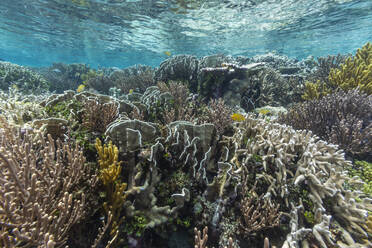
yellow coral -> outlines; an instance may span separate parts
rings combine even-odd
[[[105,187],[106,193],[106,200],[103,205],[103,207],[107,215],[112,214],[112,221],[110,233],[111,237],[113,237],[117,234],[119,226],[120,226],[124,219],[119,217],[124,203],[127,197],[127,195],[125,191],[127,187],[127,183],[121,182],[120,177],[122,167],[121,166],[121,162],[118,161],[119,151],[117,147],[110,141],[108,145],[102,145],[101,140],[97,138],[96,141],[95,146],[99,157],[98,162],[100,166],[99,177],[102,181]]]
[[[370,212],[366,222],[367,228],[367,232],[370,234],[368,235],[372,235],[372,216]]]
[[[104,184],[105,185],[109,185],[107,184],[113,183],[117,180],[121,172],[121,163],[123,162],[118,162],[118,157],[119,153],[118,149],[114,144],[113,146],[111,140],[109,144],[110,145],[106,145],[102,146],[101,140],[97,138],[96,141],[95,146],[98,153],[99,157],[98,161],[100,166],[100,178]]]
[[[344,64],[342,64],[340,69],[331,69],[329,76],[330,83],[344,90],[350,90],[359,87],[361,91],[367,93],[368,95],[372,94],[372,44],[368,42],[362,48],[357,50],[357,52],[355,56],[346,60]]]
[[[305,83],[305,90],[303,95],[302,96],[303,99],[306,100],[318,99],[321,98],[321,97],[331,93],[331,89],[330,89],[325,85],[327,84],[322,83],[318,80],[316,83],[308,82]]]

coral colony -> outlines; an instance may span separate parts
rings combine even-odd
[[[93,69],[81,64],[54,64],[48,68],[31,69],[6,62],[0,63],[0,247],[97,247],[126,247],[131,248],[172,247],[219,248],[274,247],[292,248],[303,247],[372,247],[372,43],[367,43],[353,55],[342,55],[298,61],[282,56],[270,54],[249,58],[214,55],[201,58],[187,55],[170,56],[156,68],[138,66],[122,69]]]

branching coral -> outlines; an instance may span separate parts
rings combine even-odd
[[[43,118],[47,117],[47,113],[43,107],[39,105],[38,100],[37,102],[36,97],[39,99],[45,97],[41,95],[35,96],[31,95],[26,97],[26,96],[21,94],[18,90],[13,89],[9,89],[8,93],[1,91],[0,94],[0,103],[1,113],[12,125],[16,125],[21,126],[29,125],[32,120],[39,118]]]
[[[360,49],[359,49],[354,57],[346,59],[345,63],[341,65],[341,69],[331,69],[329,76],[330,83],[346,91],[359,87],[359,89],[369,95],[372,95],[372,43],[367,43]]]
[[[316,83],[312,82],[307,82],[305,88],[304,95],[301,97],[306,100],[316,99],[336,91],[336,89],[341,89],[345,91],[351,90],[357,88],[368,95],[372,94],[372,43],[366,43],[362,48],[357,50],[355,56],[346,58],[341,56],[333,57],[331,56],[320,64],[320,69],[323,65],[324,69],[321,71],[321,77],[315,75]],[[329,71],[328,79],[324,79],[325,73]],[[341,62],[344,62],[340,65],[337,65]]]
[[[83,175],[85,158],[82,151],[78,146],[53,140],[50,135],[45,140],[40,133],[33,137],[29,133],[23,134],[12,127],[3,118],[1,121],[0,166],[0,246],[5,247],[63,247],[68,237],[68,233],[71,227],[80,220],[84,212],[84,194],[79,193],[79,183]],[[35,144],[35,137],[38,142]]]
[[[355,89],[347,92],[340,91],[317,100],[309,101],[293,106],[287,114],[283,115],[279,118],[279,122],[287,124],[292,126],[296,129],[306,129],[311,131],[323,139],[338,145],[349,154],[358,155],[364,158],[372,157],[372,97],[362,93]]]
[[[169,83],[165,83],[161,82],[158,83],[158,87],[161,93],[169,93],[171,97],[170,101],[168,101],[166,105],[163,113],[163,117],[164,121],[168,124],[173,121],[180,120],[193,120],[193,115],[197,108],[194,103],[190,97],[190,93],[186,85],[180,82],[170,81]]]
[[[102,145],[101,141],[97,137],[95,145],[99,157],[98,162],[100,167],[99,172],[99,177],[105,187],[106,199],[103,206],[107,217],[110,223],[110,233],[111,239],[109,242],[110,246],[115,243],[119,233],[119,226],[123,223],[124,219],[121,215],[122,209],[128,194],[124,194],[127,187],[127,184],[121,181],[120,174],[122,169],[121,162],[118,162],[118,158],[119,152],[117,147],[110,142],[108,145]]]
[[[221,135],[231,126],[233,122],[233,118],[231,118],[232,110],[226,105],[225,104],[223,99],[220,99],[216,100],[212,99],[209,103],[209,105],[205,110],[201,117],[199,118],[198,122],[211,123],[215,126],[218,134]]]
[[[98,132],[102,133],[106,131],[106,129],[110,123],[114,121],[118,116],[118,103],[112,102],[104,103],[100,102],[98,98],[89,98],[85,103],[83,111],[83,126],[89,130],[94,132]]]
[[[333,221],[339,220],[352,238],[354,243],[360,242],[361,236],[364,240],[367,236],[364,226],[367,211],[371,208],[369,201],[371,201],[358,191],[352,193],[345,188],[346,183],[360,190],[362,182],[356,178],[349,178],[344,170],[351,167],[351,163],[345,160],[344,155],[336,146],[328,144],[307,131],[295,131],[291,128],[274,123],[268,123],[262,120],[247,118],[245,122],[239,123],[240,129],[243,133],[237,132],[233,138],[239,144],[237,150],[239,163],[249,171],[249,175],[255,175],[250,181],[258,181],[261,191],[265,194],[264,198],[273,200],[280,198],[286,207],[289,207],[289,199],[292,190],[298,187],[308,190],[308,197],[312,204],[306,206],[305,211],[311,210],[316,213],[315,224],[311,230],[318,244],[329,243],[332,233],[327,231],[331,226],[330,222],[324,222],[332,212]],[[296,237],[305,238],[294,233],[289,236],[295,239],[296,245],[300,241]],[[291,202],[297,201],[302,206],[301,200],[292,196]],[[357,198],[364,199],[359,203],[355,202]],[[302,226],[298,226],[293,231],[301,230]],[[302,215],[295,218],[304,218]],[[307,239],[301,242],[310,242]],[[330,199],[332,204],[327,203]]]
[[[280,206],[279,204],[274,205],[268,198],[264,198],[264,194],[261,194],[257,199],[257,193],[255,192],[256,184],[248,193],[247,185],[247,181],[242,185],[243,189],[242,193],[243,197],[240,203],[240,210],[242,214],[242,220],[240,225],[246,234],[250,234],[264,229],[274,227],[279,225],[280,214],[278,210]]]

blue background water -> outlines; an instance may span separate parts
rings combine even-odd
[[[155,66],[168,57],[163,52],[168,51],[173,54],[192,54],[201,56],[219,53],[250,56],[273,51],[293,57],[302,58],[312,55],[316,57],[332,54],[353,52],[368,41],[372,41],[372,0],[245,0],[158,0],[44,0],[0,0],[0,59],[24,65],[39,66],[59,62],[71,63],[76,62],[88,63],[92,66],[111,66],[124,67],[139,63]]]

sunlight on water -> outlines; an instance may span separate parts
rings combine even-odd
[[[174,54],[192,54],[200,56],[218,53],[237,55],[251,55],[273,51],[299,58],[310,56],[324,56],[330,54],[352,52],[367,41],[372,39],[372,1],[330,0],[281,0],[261,1],[257,0],[245,1],[238,0],[220,1],[194,0],[155,1],[89,0],[20,0],[16,1],[2,0],[0,11],[0,58],[21,64],[36,65],[47,65],[55,61],[88,63],[94,66],[127,66],[138,63],[156,65],[165,58],[164,51],[170,51]]]

